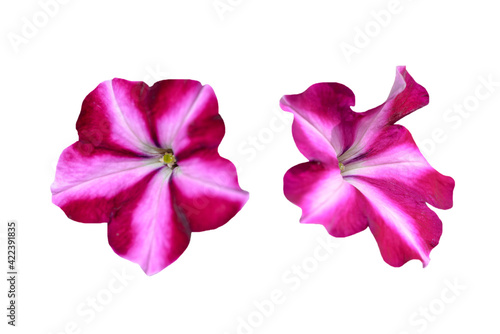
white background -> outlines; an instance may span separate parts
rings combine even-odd
[[[500,252],[498,153],[500,110],[500,50],[498,43],[500,21],[493,1],[402,1],[394,8],[389,0],[337,1],[305,1],[221,0],[229,9],[221,14],[215,9],[213,0],[185,1],[63,1],[49,18],[37,0],[9,2],[0,4],[1,38],[0,127],[1,159],[0,220],[2,224],[1,268],[6,268],[5,224],[11,218],[19,222],[18,327],[12,331],[1,308],[1,333],[201,333],[206,334],[263,333],[499,333],[499,257]],[[165,78],[191,78],[214,87],[227,131],[219,152],[237,164],[241,187],[250,192],[250,200],[235,218],[220,229],[193,235],[190,246],[177,262],[153,277],[146,276],[138,266],[115,255],[107,242],[106,225],[86,225],[71,221],[51,201],[50,189],[59,153],[77,139],[75,125],[83,98],[102,81],[116,77],[152,83]],[[322,226],[299,224],[300,209],[286,200],[282,192],[282,177],[288,168],[305,160],[296,148],[291,135],[291,115],[281,111],[278,104],[281,95],[300,93],[313,83],[332,80],[349,86],[357,96],[355,111],[363,111],[384,102],[391,89],[397,65],[405,65],[412,76],[429,91],[431,103],[403,120],[433,167],[456,180],[453,209],[446,211],[436,210],[443,222],[443,237],[432,253],[430,265],[423,270],[420,262],[412,261],[399,269],[386,265],[369,230],[335,242],[338,247],[319,262],[312,257],[322,242],[331,239]],[[26,21],[38,23],[37,31],[23,37]],[[310,271],[302,279],[290,271],[295,264]],[[358,52],[347,58],[340,46],[350,43]],[[394,12],[380,24],[373,15],[390,9]],[[1,306],[7,304],[5,279],[0,285]],[[283,293],[279,304],[269,305],[270,294]],[[129,276],[124,283],[114,280],[117,273]],[[97,312],[88,304],[94,297],[98,302]],[[368,29],[369,36],[364,41],[359,32]],[[16,48],[10,40],[25,38]],[[492,80],[495,84],[486,87],[481,80]]]

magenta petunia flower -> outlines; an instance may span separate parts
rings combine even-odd
[[[102,83],[85,98],[76,127],[79,134],[79,140],[64,150],[58,162],[55,180],[51,187],[53,203],[60,207],[70,219],[85,223],[108,223],[108,238],[110,246],[119,255],[140,265],[147,275],[156,274],[176,260],[188,246],[191,233],[214,229],[223,225],[241,209],[248,199],[248,193],[239,187],[235,166],[218,154],[218,147],[225,133],[224,123],[218,112],[217,99],[211,87],[192,80],[167,80],[158,82],[151,87],[141,82],[130,82],[119,78]]]
[[[301,223],[322,224],[332,236],[345,237],[359,232],[369,227],[377,242],[384,260],[390,265],[398,267],[412,259],[419,259],[425,267],[428,263],[430,251],[438,244],[442,231],[442,224],[439,218],[425,203],[440,209],[451,209],[454,180],[439,173],[429,165],[418,149],[409,131],[404,126],[393,124],[403,117],[428,104],[428,92],[413,80],[404,67],[398,67],[395,82],[386,102],[377,107],[362,113],[353,112],[349,107],[354,106],[355,98],[350,89],[338,83],[320,83],[313,85],[301,94],[284,96],[280,102],[281,108],[294,114],[292,130],[294,139],[299,150],[310,161],[291,168],[284,176],[284,192],[287,199],[302,209]]]

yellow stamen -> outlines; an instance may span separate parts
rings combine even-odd
[[[163,162],[166,164],[171,164],[176,162],[175,156],[171,153],[165,153],[165,155],[163,157]]]
[[[339,162],[338,165],[341,172],[343,172],[345,169],[345,167],[343,163]]]
[[[177,161],[175,157],[175,156],[171,150],[168,150],[164,155],[163,157],[158,160],[172,169],[176,167],[177,165]]]

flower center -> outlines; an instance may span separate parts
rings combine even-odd
[[[176,167],[177,167],[177,161],[173,152],[171,149],[168,149],[165,153],[162,158],[159,159],[159,161],[166,165],[170,168],[172,169]]]
[[[341,172],[343,172],[345,169],[345,167],[343,163],[341,162],[339,162],[338,165]]]

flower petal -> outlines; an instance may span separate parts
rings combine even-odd
[[[203,231],[217,228],[223,225],[239,211],[248,200],[248,193],[240,188],[237,178],[236,169],[230,161],[220,157],[216,149],[198,151],[187,158],[179,160],[179,167],[175,169],[172,179],[172,186],[175,204],[187,219],[193,232]]]
[[[318,162],[307,162],[291,168],[284,176],[284,193],[288,200],[302,208],[301,223],[323,224],[331,235],[338,237],[345,237],[359,232],[368,227],[367,215],[365,211],[368,203],[363,195],[352,185],[344,181],[340,174],[340,170]]]
[[[429,98],[427,91],[411,77],[404,66],[397,67],[396,79],[388,98],[386,102],[377,107],[363,113],[356,113],[352,112],[350,116],[343,117],[346,121],[339,123],[333,131],[335,140],[338,144],[339,159],[343,161],[363,158],[367,151],[368,146],[375,146],[379,136],[380,132],[391,126],[398,120],[416,110],[428,104]]]
[[[141,82],[132,82],[120,79],[114,79],[102,83],[86,97],[82,105],[82,109],[76,125],[81,143],[87,145],[90,154],[94,148],[104,148],[117,151],[132,152],[139,155],[150,153],[155,153],[155,144],[151,134],[147,112],[147,96],[148,86]]]
[[[345,164],[344,178],[349,181],[351,176],[364,176],[376,179],[380,182],[386,184],[385,189],[390,189],[393,183],[403,185],[407,197],[426,202],[437,208],[448,209],[453,205],[452,195],[455,181],[450,177],[442,175],[430,166],[418,149],[409,131],[404,127],[397,125],[393,125],[380,132],[379,136],[364,150],[363,158]]]
[[[332,130],[342,121],[344,117],[349,117],[352,112],[350,106],[354,105],[354,95],[350,89],[343,85],[336,83],[318,83],[310,87],[303,93],[295,95],[285,95],[280,101],[281,109],[294,113],[294,119],[292,127],[292,133],[297,147],[302,154],[310,160],[316,160],[336,164],[336,160],[337,148],[332,137]]]
[[[380,251],[385,261],[389,264],[397,267],[401,266],[411,259],[418,259],[423,263],[424,267],[428,264],[430,251],[438,244],[442,231],[442,223],[436,214],[428,208],[423,200],[417,200],[413,197],[408,195],[408,191],[403,184],[395,183],[388,187],[387,183],[372,178],[357,176],[348,178],[350,183],[362,192],[371,204],[371,213],[369,217],[369,223],[370,229],[378,243]]]
[[[188,80],[165,80],[156,83],[150,90],[150,99],[151,121],[154,126],[154,135],[160,147],[173,149],[177,157],[181,158],[201,148],[213,148],[219,145],[225,133],[224,124],[218,112],[218,103],[212,88],[208,85],[202,86],[198,81]]]
[[[380,109],[380,113],[383,117],[386,124],[393,124],[405,116],[425,106],[429,103],[429,95],[425,88],[418,84],[407,71],[405,66],[398,66],[395,81],[387,100]]]
[[[109,150],[101,148],[92,148],[92,154],[88,155],[87,146],[81,142],[77,142],[63,151],[58,162],[55,180],[51,187],[53,203],[60,207],[70,219],[86,223],[97,223],[108,222],[113,213],[125,202],[135,195],[143,186],[142,181],[161,168],[162,164],[153,159],[146,159],[129,154]]]
[[[182,254],[189,244],[191,231],[186,219],[173,203],[171,184],[171,169],[164,168],[149,179],[147,183],[136,196],[121,207],[112,218],[108,226],[108,237],[110,245],[117,254],[140,265],[147,275],[154,275],[172,263]]]

